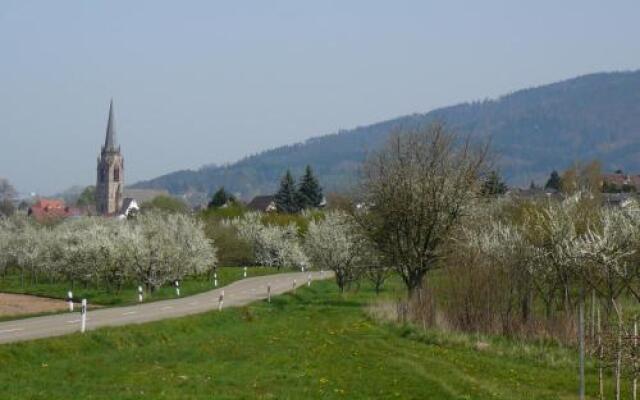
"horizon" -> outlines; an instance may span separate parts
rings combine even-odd
[[[225,4],[191,3],[187,7],[153,2],[99,2],[83,5],[36,3],[25,4],[15,1],[0,5],[0,45],[8,62],[0,65],[0,81],[7,95],[0,99],[0,136],[0,177],[7,177],[21,193],[55,194],[74,186],[95,185],[95,161],[105,136],[109,99],[114,98],[116,130],[126,163],[125,176],[127,185],[177,171],[231,163],[259,152],[356,127],[466,102],[493,99],[517,91],[595,73],[637,71],[640,66],[639,45],[623,38],[640,36],[640,28],[633,21],[640,5],[630,1],[609,8],[595,1],[558,4],[548,1],[522,7],[498,1],[472,5],[407,2],[397,5],[365,3],[301,5],[294,2]],[[459,24],[446,22],[442,15],[455,15]]]

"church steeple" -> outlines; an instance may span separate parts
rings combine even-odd
[[[102,215],[114,215],[121,211],[123,200],[124,178],[124,161],[119,148],[116,142],[115,121],[114,117],[113,100],[111,100],[109,108],[109,113],[106,132],[105,142],[98,160],[96,186],[96,208],[98,213]]]
[[[109,109],[108,124],[107,122],[106,136],[105,140],[104,151],[116,152],[116,140],[115,123],[113,107],[113,99],[111,99]]]

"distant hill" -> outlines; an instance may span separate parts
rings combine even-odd
[[[623,169],[627,171],[640,171],[640,71],[592,74],[544,86],[522,90],[493,100],[461,104],[432,111],[425,114],[416,114],[311,139],[301,143],[265,151],[226,166],[208,166],[195,170],[178,171],[147,181],[137,183],[132,187],[165,189],[174,194],[195,193],[210,193],[221,185],[247,199],[257,194],[273,192],[286,167],[299,175],[307,163],[313,166],[327,190],[343,189],[355,183],[358,167],[368,151],[378,148],[393,130],[425,126],[437,120],[443,122],[456,131],[482,138],[490,137],[494,149],[500,156],[500,168],[511,185],[527,185],[532,178],[541,183],[553,168],[563,169],[576,160],[600,159],[606,169]]]

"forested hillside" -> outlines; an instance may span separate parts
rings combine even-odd
[[[631,172],[640,170],[640,71],[592,74],[553,84],[523,90],[492,100],[462,104],[439,109],[423,114],[416,114],[311,139],[301,143],[269,150],[226,166],[210,166],[195,170],[180,171],[135,184],[138,188],[164,188],[175,194],[190,192],[212,193],[220,185],[246,198],[274,191],[284,170],[289,167],[298,176],[306,164],[311,164],[327,190],[343,189],[353,185],[356,179],[358,167],[368,152],[380,146],[391,131],[426,125],[436,120],[445,122],[450,128],[482,138],[490,137],[493,147],[499,155],[500,168],[511,185],[526,185],[533,179],[541,182],[553,168],[562,169],[575,160],[600,159],[606,169],[623,169]]]

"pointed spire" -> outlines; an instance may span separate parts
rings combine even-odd
[[[107,151],[116,151],[116,138],[115,125],[115,121],[113,113],[113,99],[111,99],[109,108],[108,125],[107,123],[106,136],[104,150]]]

